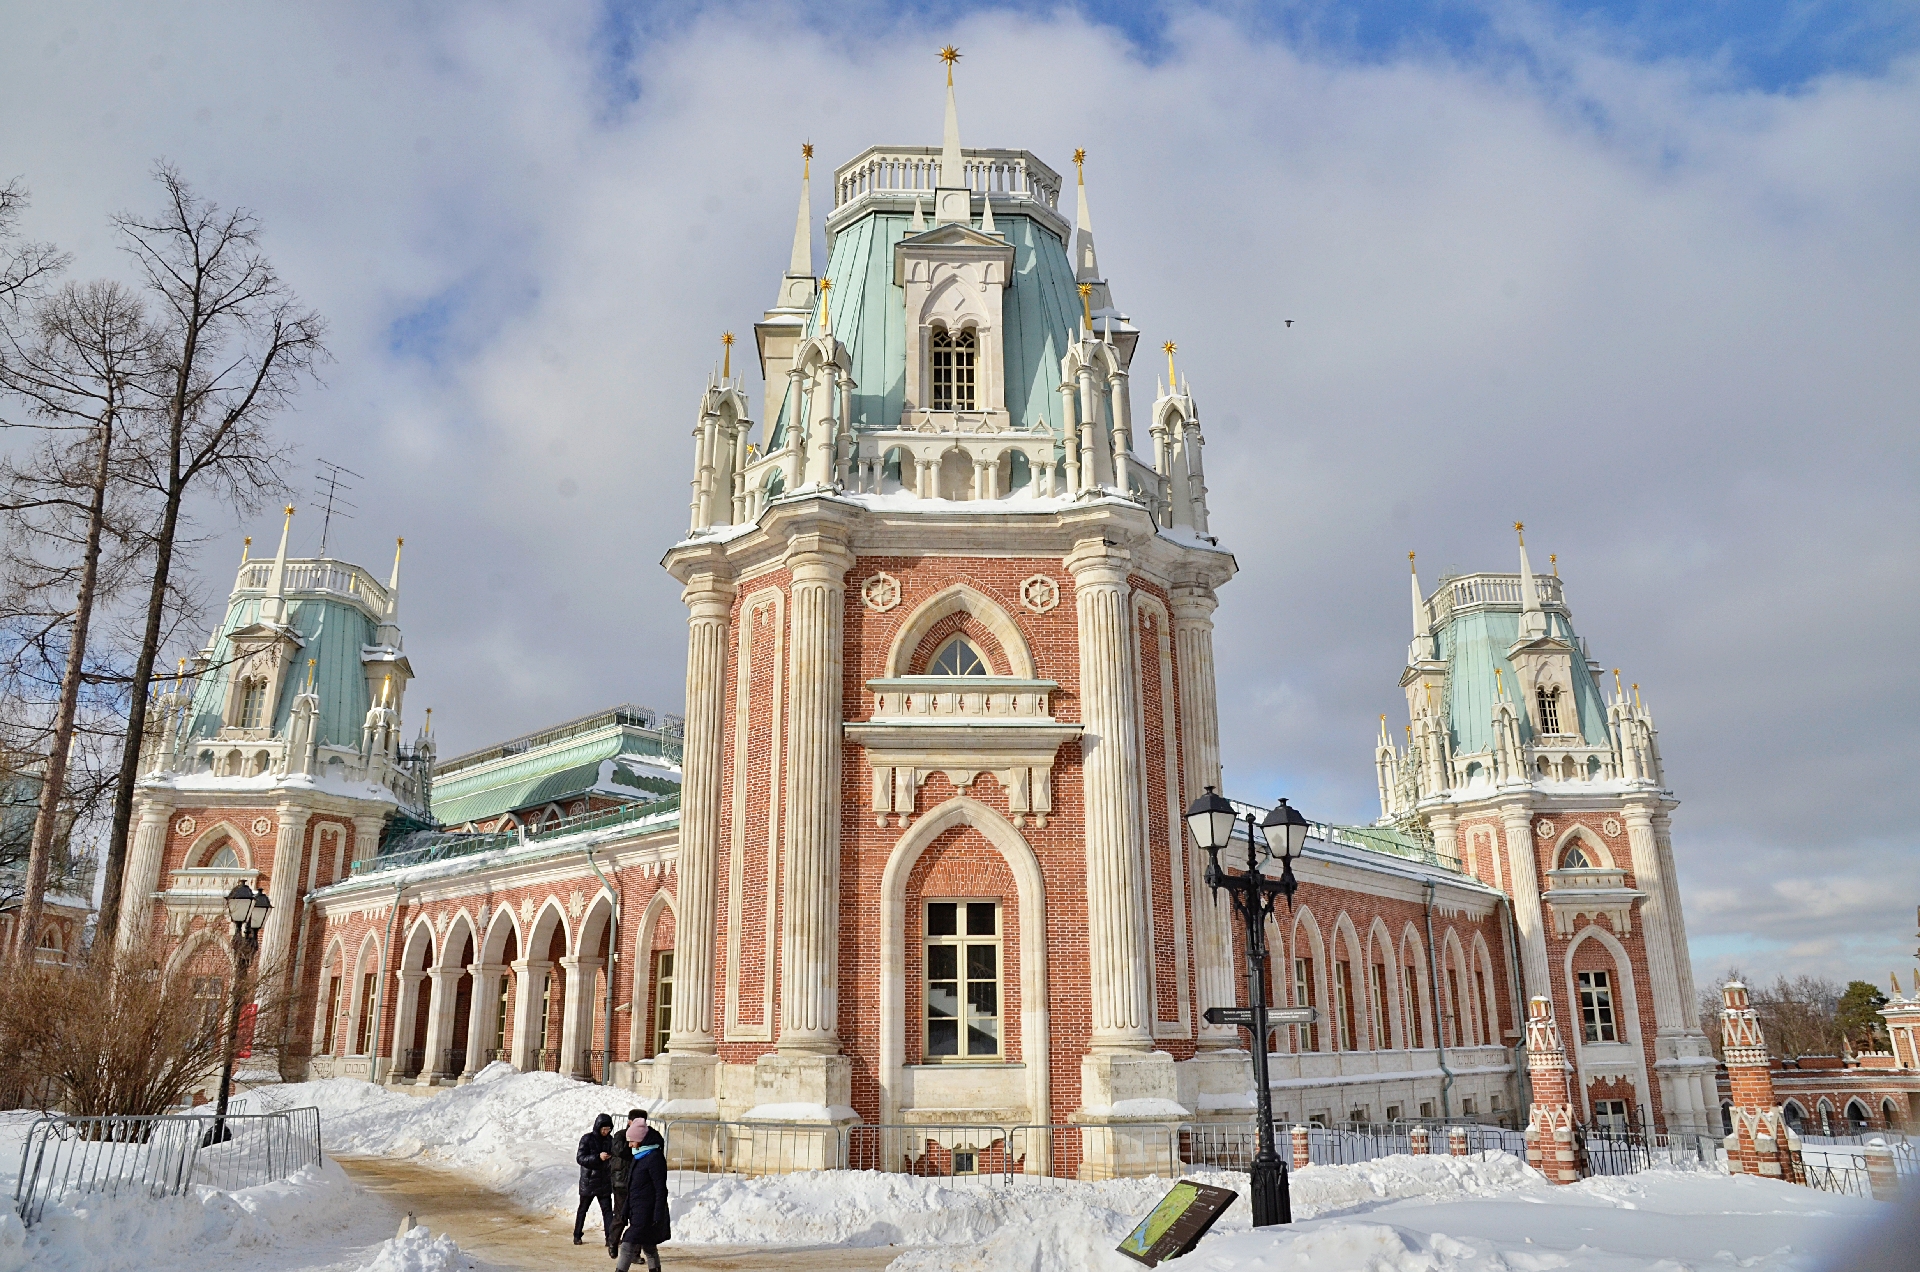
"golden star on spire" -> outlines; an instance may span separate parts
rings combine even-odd
[[[939,57],[947,66],[947,83],[950,88],[953,82],[953,66],[962,55],[955,45],[949,44],[940,50]]]
[[[1083,148],[1075,148],[1072,158],[1077,168],[1081,167],[1084,163],[1087,151]]]
[[[1169,339],[1161,346],[1168,357],[1168,394],[1177,394],[1177,381],[1175,377],[1175,368],[1174,355],[1177,349],[1177,343]]]
[[[1524,547],[1524,522],[1517,521],[1512,525],[1516,532],[1520,537],[1520,542]]]
[[[725,331],[721,337],[723,345],[723,366],[722,379],[730,379],[730,358],[731,348],[735,341],[735,336],[733,332]]]
[[[813,156],[813,144],[809,141],[804,143],[802,147],[803,161],[803,179],[810,177],[810,161]]]

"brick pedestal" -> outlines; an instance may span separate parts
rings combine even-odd
[[[1415,1126],[1410,1134],[1410,1151],[1412,1155],[1429,1155],[1431,1150],[1430,1145],[1430,1131],[1424,1126]]]
[[[1529,1072],[1533,1094],[1526,1134],[1528,1162],[1555,1184],[1572,1184],[1581,1178],[1581,1164],[1573,1130],[1573,1111],[1569,1097],[1569,1066],[1549,999],[1537,995],[1530,1000],[1526,1029]]]
[[[1804,1183],[1800,1161],[1789,1142],[1789,1132],[1780,1107],[1775,1103],[1770,1074],[1770,1058],[1756,1014],[1750,1004],[1746,985],[1729,981],[1723,988],[1723,1054],[1730,1078],[1732,1131],[1725,1138],[1729,1171]]]
[[[1310,1134],[1307,1126],[1297,1125],[1290,1130],[1293,1169],[1302,1169],[1310,1164]]]

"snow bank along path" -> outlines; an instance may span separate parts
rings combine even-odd
[[[1365,1269],[1369,1272],[1522,1272],[1568,1267],[1606,1272],[1732,1265],[1795,1272],[1813,1268],[1814,1254],[1873,1213],[1872,1203],[1753,1178],[1670,1169],[1555,1188],[1511,1155],[1396,1157],[1348,1166],[1310,1167],[1291,1175],[1295,1226],[1252,1231],[1243,1177],[1195,1172],[1243,1194],[1182,1267],[1183,1272],[1248,1272],[1252,1269]],[[961,1183],[887,1174],[810,1172],[757,1178],[718,1176],[676,1190],[673,1207],[677,1243],[908,1247],[891,1267],[904,1272],[1138,1272],[1112,1248],[1163,1193],[1169,1181]],[[621,1116],[637,1098],[630,1092],[495,1065],[468,1085],[424,1100],[341,1079],[262,1090],[261,1107],[319,1106],[327,1152],[406,1158],[461,1173],[532,1211],[571,1213],[576,1193],[575,1144],[601,1111]],[[437,1256],[396,1245],[389,1259]]]

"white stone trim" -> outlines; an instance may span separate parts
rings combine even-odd
[[[963,795],[954,797],[917,821],[897,842],[884,868],[881,888],[880,1013],[880,1122],[895,1123],[903,1120],[905,1030],[910,1007],[905,1001],[906,890],[913,868],[928,845],[944,831],[958,825],[971,825],[1000,852],[1015,880],[1020,927],[1021,1063],[1025,1065],[1029,1117],[1036,1122],[1051,1121],[1049,1088],[1050,1042],[1047,996],[1045,882],[1037,856],[1018,830],[1004,817],[978,801]]]

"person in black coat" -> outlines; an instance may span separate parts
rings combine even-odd
[[[610,1163],[615,1146],[609,1133],[612,1126],[612,1116],[603,1113],[597,1117],[592,1130],[581,1138],[576,1155],[576,1161],[580,1168],[579,1199],[573,1234],[574,1245],[583,1244],[583,1225],[590,1206],[597,1200],[602,1214],[603,1239],[611,1243],[612,1217],[610,1201],[611,1186]]]
[[[627,1212],[629,1197],[630,1170],[636,1144],[629,1140],[623,1130],[613,1136],[614,1148],[613,1156],[609,1162],[612,1189],[613,1221],[609,1232],[608,1249],[610,1257],[617,1257],[619,1244],[627,1224]],[[663,1146],[659,1130],[648,1127],[640,1142]],[[630,1109],[627,1115],[628,1125],[638,1121],[645,1125],[648,1116],[645,1109]]]
[[[671,1233],[667,1191],[667,1171],[663,1141],[657,1132],[648,1127],[646,1113],[637,1109],[624,1135],[632,1147],[633,1159],[628,1169],[628,1192],[625,1230],[622,1235],[615,1272],[628,1272],[638,1254],[644,1256],[648,1272],[659,1272],[658,1245],[670,1241]]]

